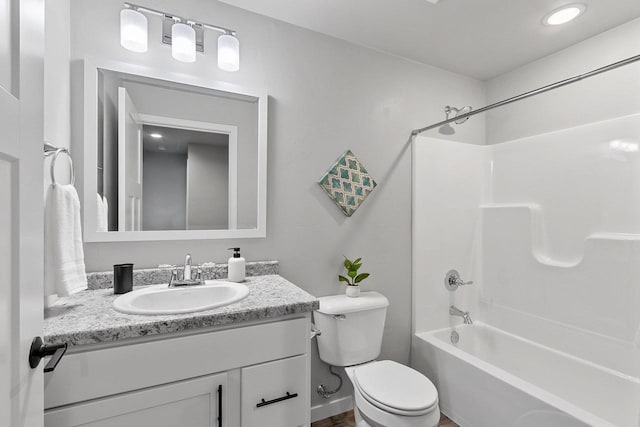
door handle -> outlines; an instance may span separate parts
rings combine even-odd
[[[42,358],[49,356],[53,356],[45,366],[44,372],[53,372],[63,356],[66,352],[68,347],[67,343],[47,345],[43,343],[42,339],[39,337],[34,338],[31,345],[29,355],[29,364],[32,369],[35,369],[39,364]]]

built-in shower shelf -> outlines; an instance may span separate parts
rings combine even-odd
[[[584,239],[584,248],[581,254],[572,258],[558,259],[549,255],[550,252],[546,237],[548,233],[544,218],[544,210],[542,206],[536,203],[485,203],[478,206],[483,212],[482,217],[486,219],[488,215],[496,215],[502,217],[500,229],[494,230],[493,234],[484,233],[485,235],[500,236],[508,233],[508,239],[514,244],[519,243],[513,241],[516,236],[521,236],[520,242],[529,242],[531,254],[539,263],[550,267],[567,268],[574,268],[582,263],[590,246],[606,243],[602,241],[619,242],[625,244],[638,242],[640,245],[640,234],[632,233],[598,232],[587,235]],[[504,228],[513,220],[521,222],[521,226],[516,229],[511,229],[507,232]],[[515,219],[519,216],[528,216],[528,223],[524,223],[522,218]]]

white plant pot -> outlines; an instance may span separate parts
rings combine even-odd
[[[347,285],[346,288],[346,295],[350,297],[358,297],[360,294],[360,290],[359,286],[353,286]]]

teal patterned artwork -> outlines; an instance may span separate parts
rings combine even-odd
[[[377,185],[375,181],[369,174],[365,168],[350,150],[346,150],[327,171],[319,181],[320,185],[339,208],[342,210],[345,215],[350,217],[358,208]]]

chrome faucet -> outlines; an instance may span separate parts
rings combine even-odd
[[[473,324],[473,322],[469,315],[469,312],[467,312],[463,311],[453,305],[449,307],[449,314],[452,316],[458,316],[463,318],[464,324]]]
[[[179,277],[179,268],[174,265],[168,287],[190,286],[199,285],[205,284],[202,278],[202,271],[199,266],[193,267],[192,262],[192,258],[190,254],[186,254],[185,261],[181,280]]]
[[[192,280],[192,261],[191,254],[187,252],[185,259],[184,269],[183,280],[188,281],[188,280]]]

